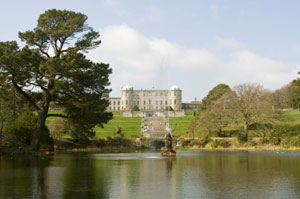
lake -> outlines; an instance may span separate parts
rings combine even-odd
[[[300,199],[300,152],[240,152],[206,151],[188,152],[178,152],[177,158],[162,158],[159,153],[129,153],[103,154],[72,153],[58,154],[43,159],[30,157],[16,157],[12,159],[7,157],[0,159],[0,199],[19,198],[67,199],[77,198],[102,199],[108,198],[141,199],[153,198],[158,199],[182,198],[227,199]]]

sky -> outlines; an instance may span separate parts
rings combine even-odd
[[[109,63],[113,71],[110,77],[112,91],[110,95],[118,98],[122,86],[129,85],[137,89],[167,89],[173,85],[179,86],[182,90],[183,102],[187,102],[205,97],[209,91],[219,83],[224,83],[232,87],[244,83],[257,83],[271,90],[279,89],[297,77],[297,73],[300,69],[300,0],[190,0],[186,1],[178,0],[125,0],[54,0],[48,1],[32,0],[22,1],[12,0],[8,1],[0,0],[1,5],[0,10],[0,41],[16,40],[21,43],[17,33],[32,29],[36,26],[38,17],[46,10],[55,8],[81,12],[88,16],[88,24],[100,33],[101,45],[87,54],[88,58],[96,62]]]

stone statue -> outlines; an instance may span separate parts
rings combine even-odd
[[[172,143],[173,139],[171,134],[169,133],[167,133],[165,137],[165,143],[166,151],[171,152],[172,150]]]
[[[170,132],[166,134],[165,139],[165,146],[162,152],[162,156],[171,157],[172,157],[176,156],[176,152],[172,149],[172,146],[173,138]]]

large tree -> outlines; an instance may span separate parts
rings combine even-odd
[[[234,94],[233,91],[228,91],[225,93],[223,93],[223,95],[213,103],[205,110],[203,110],[199,116],[199,123],[211,132],[216,132],[217,136],[223,136],[222,131],[224,127],[225,127],[232,122],[234,112],[230,106],[231,101],[230,101],[233,94]]]
[[[234,117],[235,121],[243,124],[243,136],[247,141],[248,137],[248,131],[249,125],[256,123],[264,122],[268,122],[274,117],[274,112],[272,108],[272,104],[270,102],[270,92],[264,89],[261,85],[255,84],[241,84],[236,86],[233,90],[234,90],[228,98],[228,108],[233,112],[232,117]]]
[[[290,106],[288,102],[289,90],[290,84],[284,86],[279,89],[276,90],[271,94],[272,104],[274,108],[274,109],[279,110],[290,108]]]
[[[219,99],[223,94],[231,90],[229,86],[225,84],[218,84],[218,85],[214,87],[214,88],[210,90],[206,97],[202,99],[202,102],[199,108],[200,108],[200,111],[208,109],[211,105],[213,103]]]
[[[108,64],[99,63],[95,63],[87,59],[83,53],[100,45],[99,33],[94,31],[87,23],[87,16],[81,13],[71,11],[51,9],[40,15],[36,28],[19,34],[19,38],[27,44],[23,48],[19,48],[16,41],[0,43],[0,78],[4,79],[6,84],[14,87],[17,91],[34,109],[38,115],[37,123],[31,141],[31,145],[32,149],[38,149],[44,135],[46,118],[50,116],[56,116],[68,118],[74,126],[74,130],[87,136],[92,136],[93,127],[107,122],[112,118],[112,114],[105,112],[108,103],[107,96],[110,91],[107,87],[110,83],[108,77],[111,72]],[[64,108],[62,114],[50,114],[49,109],[50,103],[55,103]]]
[[[295,109],[297,108],[298,110],[300,107],[300,79],[298,78],[294,80],[290,83],[290,84],[288,88],[288,95],[287,99],[290,106]],[[297,73],[300,74],[300,72]]]

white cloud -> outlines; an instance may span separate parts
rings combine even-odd
[[[241,50],[230,54],[229,61],[220,66],[218,72],[216,73],[217,77],[222,79],[229,84],[234,85],[241,83],[253,82],[261,84],[265,87],[271,89],[275,89],[280,87],[289,82],[297,75],[297,71],[299,70],[299,66],[286,64],[272,59],[259,56],[251,51]]]
[[[99,48],[92,51],[88,55],[93,61],[109,63],[113,69],[113,73],[111,78],[113,94],[118,96],[121,86],[128,84],[140,88],[150,88],[160,83],[167,75],[168,70],[177,76],[181,76],[186,88],[189,89],[198,90],[205,86],[201,80],[183,76],[182,71],[191,74],[205,74],[208,80],[207,85],[211,85],[215,82],[222,82],[234,86],[241,83],[253,82],[262,84],[267,88],[274,89],[278,88],[289,82],[297,76],[297,72],[300,70],[300,66],[285,63],[269,58],[263,57],[247,49],[245,44],[234,39],[223,38],[217,37],[217,45],[223,48],[230,47],[232,51],[225,51],[218,52],[218,56],[209,50],[201,48],[186,48],[176,43],[168,41],[164,39],[144,36],[132,28],[126,25],[108,26],[102,31],[101,37],[102,43]]]

